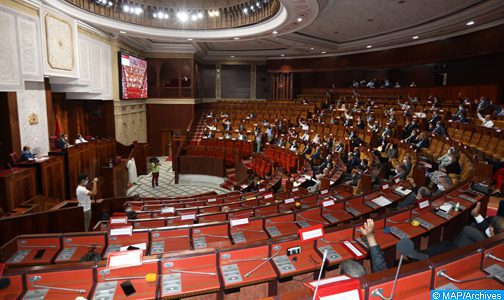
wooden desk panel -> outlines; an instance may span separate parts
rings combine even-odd
[[[36,172],[35,168],[14,168],[0,172],[0,204],[5,212],[10,212],[14,209],[21,203],[33,198],[37,195]]]
[[[46,295],[45,299],[53,299],[60,300],[67,299],[69,300],[74,299],[78,296],[86,297],[86,296],[91,294],[91,290],[93,286],[93,271],[91,268],[87,269],[53,272],[35,273],[31,273],[26,277],[27,285],[27,290],[32,291],[38,289],[32,286],[30,280],[36,276],[40,276],[40,279],[34,284],[45,286],[66,288],[75,289],[80,289],[84,291],[84,293],[78,293],[74,291],[65,291],[49,289]]]
[[[0,291],[0,300],[9,300],[16,299],[20,296],[23,291],[23,283],[22,276],[20,275],[14,275],[12,276],[5,276],[11,280],[10,286],[5,289],[1,290]]]
[[[115,165],[111,168],[107,167],[101,167],[101,174],[103,181],[100,185],[100,192],[101,198],[106,198],[125,197],[127,193],[128,183],[128,173],[125,162],[121,162]]]

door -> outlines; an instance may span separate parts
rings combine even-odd
[[[171,130],[162,130],[161,133],[162,153],[163,156],[172,156],[173,152],[172,151],[172,138],[173,134]]]

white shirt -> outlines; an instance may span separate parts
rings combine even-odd
[[[87,190],[85,186],[80,185],[79,184],[76,190],[76,194],[78,202],[78,206],[83,207],[84,212],[89,211],[91,208],[91,202],[90,195],[87,193],[91,192]]]
[[[478,111],[477,115],[480,120],[482,123],[481,127],[482,126],[488,128],[493,128],[494,126],[494,122],[492,120],[488,120],[488,122],[484,117],[483,118],[479,112]]]

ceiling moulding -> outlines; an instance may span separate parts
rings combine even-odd
[[[300,30],[308,25],[316,19],[319,11],[319,6],[317,0],[300,0],[296,1],[284,0],[280,1],[282,5],[277,14],[271,18],[263,22],[257,24],[231,29],[207,30],[185,30],[167,29],[143,26],[115,20],[80,9],[65,1],[55,0],[41,0],[45,3],[75,18],[84,20],[88,23],[113,32],[126,31],[129,36],[144,38],[149,38],[167,42],[185,40],[192,37],[195,41],[228,40],[235,37],[256,39],[262,37],[271,36],[272,31],[277,30],[281,35]],[[298,15],[303,15],[303,22],[296,22]]]

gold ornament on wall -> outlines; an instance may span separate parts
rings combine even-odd
[[[37,114],[33,113],[31,113],[28,117],[28,121],[30,125],[35,125],[39,123],[39,118]]]

